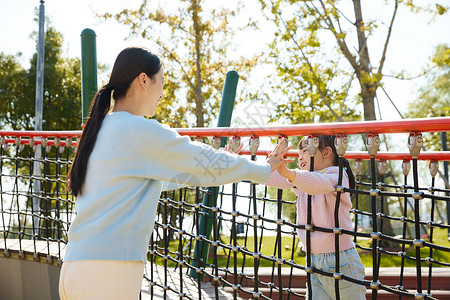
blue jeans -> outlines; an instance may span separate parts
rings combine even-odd
[[[360,280],[363,280],[365,275],[365,269],[361,262],[358,254],[356,248],[351,248],[340,252],[340,261],[339,272],[349,277]],[[311,276],[312,300],[335,300],[335,278],[322,275],[316,273],[312,273]],[[351,299],[360,300],[366,300],[366,290],[365,286],[359,285],[346,280],[340,280],[339,285],[340,299],[345,300]],[[319,254],[311,254],[311,266],[317,269],[331,273],[335,273],[335,253],[321,253]]]

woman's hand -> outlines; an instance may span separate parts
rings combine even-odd
[[[285,144],[285,139],[284,137],[281,141],[275,148],[268,156],[267,162],[270,164],[272,172],[276,170],[283,176],[289,179],[292,181],[295,177],[295,172],[288,169],[285,166],[287,163],[295,161],[294,159],[285,159],[284,157],[292,147],[293,146],[286,147],[284,150]],[[291,180],[291,178],[293,174],[293,179]]]

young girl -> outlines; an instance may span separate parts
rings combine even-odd
[[[284,165],[272,173],[266,185],[284,189],[292,188],[297,197],[297,224],[307,224],[307,204],[308,194],[312,195],[312,225],[324,228],[334,228],[334,213],[336,201],[336,193],[335,189],[338,183],[339,170],[338,163],[338,157],[334,142],[336,136],[319,136],[319,146],[314,158],[314,171],[310,172],[311,157],[306,144],[307,138],[303,138],[299,144],[298,151],[299,155],[298,162],[299,169],[291,170]],[[311,267],[333,273],[335,272],[335,234],[316,231],[311,231]],[[350,235],[339,235],[340,264],[339,272],[347,276],[360,280],[364,279],[365,271]],[[313,273],[311,273],[311,281],[312,299],[316,300],[327,299],[335,299],[335,278]],[[366,299],[364,286],[355,284],[342,279],[339,283],[340,299]],[[339,224],[343,229],[352,230],[352,224],[349,212],[352,206],[349,193],[342,193],[340,198],[339,215]],[[348,161],[344,159],[345,171],[343,175],[342,185],[351,188],[355,188],[355,180]],[[306,246],[306,230],[298,230],[298,235],[302,243]],[[276,154],[283,148],[279,147],[271,153]],[[284,139],[280,144],[284,143]]]
[[[109,82],[99,90],[93,99],[89,116],[82,134],[69,176],[70,189],[77,198],[76,203],[77,215],[70,227],[64,261],[60,276],[60,299],[109,299],[138,299],[145,265],[148,244],[154,227],[157,203],[162,189],[169,182],[200,186],[220,185],[247,179],[263,183],[268,180],[271,172],[286,162],[283,158],[286,151],[280,151],[265,162],[259,164],[223,151],[217,151],[206,145],[190,141],[189,137],[178,135],[176,131],[162,125],[155,120],[143,118],[155,114],[158,103],[163,96],[163,67],[158,57],[146,49],[134,47],[123,50],[115,61]],[[111,96],[115,102],[111,112]]]

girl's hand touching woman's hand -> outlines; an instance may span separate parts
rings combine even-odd
[[[267,162],[270,164],[272,172],[276,170],[283,176],[291,180],[291,181],[296,178],[295,177],[295,172],[288,169],[285,166],[287,163],[295,161],[294,159],[285,159],[284,157],[292,147],[293,146],[291,146],[284,148],[285,146],[285,139],[283,138],[282,140],[268,156]],[[287,176],[288,174],[289,176],[288,178]],[[293,174],[292,180],[291,178]],[[292,175],[291,172],[293,173]]]

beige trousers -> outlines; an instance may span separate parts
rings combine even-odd
[[[59,287],[59,291],[61,300],[99,300],[106,299],[111,300],[115,299],[126,300],[138,300],[140,292],[145,264],[140,261],[109,261],[93,260],[91,261],[68,261],[63,263],[60,276]]]

